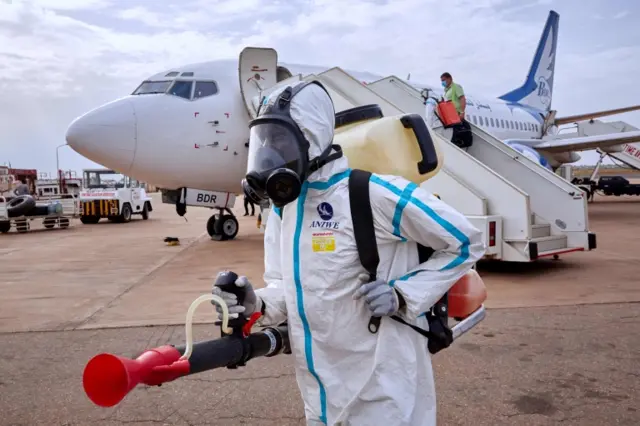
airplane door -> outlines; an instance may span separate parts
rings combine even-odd
[[[269,48],[265,48],[245,47],[240,54],[239,69],[240,87],[245,105],[251,118],[255,118],[260,98],[261,92],[274,86],[277,82],[277,53],[275,49]],[[258,103],[254,104],[255,100]]]

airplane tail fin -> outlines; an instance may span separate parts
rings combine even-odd
[[[556,11],[551,10],[542,33],[534,58],[525,81],[522,86],[507,93],[498,98],[505,101],[524,104],[541,110],[548,111],[551,109],[552,96],[558,32],[559,20],[559,15]]]

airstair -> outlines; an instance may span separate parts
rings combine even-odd
[[[589,250],[595,248],[595,235],[588,231],[588,219],[587,200],[580,189],[549,170],[540,166],[517,151],[470,122],[473,135],[473,145],[466,150],[468,154],[507,180],[524,194],[528,200],[530,215],[529,222],[525,224],[521,219],[508,214],[509,210],[496,203],[496,199],[506,198],[498,189],[490,192],[487,214],[495,214],[503,216],[503,252],[515,251],[512,256],[529,254],[530,258],[551,256],[572,251]],[[421,94],[414,88],[394,75],[367,85],[374,91],[400,107],[404,111],[424,114],[425,108]],[[483,181],[482,176],[473,174],[473,186],[485,188],[492,183]],[[451,139],[451,130],[446,130],[441,126],[433,129],[445,137],[447,141]],[[425,185],[434,186],[431,190],[436,190],[435,183],[429,180]],[[456,172],[467,174],[465,170],[456,168]],[[462,208],[463,214],[469,214]]]
[[[581,190],[533,162],[489,134],[474,126],[474,143],[468,153],[449,142],[451,136],[446,129],[434,129],[439,147],[445,160],[440,172],[422,185],[462,213],[475,224],[487,228],[485,232],[493,232],[488,246],[487,256],[498,260],[526,262],[573,251],[595,249],[595,235],[588,232],[587,202]],[[243,95],[250,113],[254,113],[262,97],[276,88],[295,81],[316,79],[322,82],[332,96],[336,112],[367,104],[379,104],[385,116],[418,112],[423,117],[425,111],[421,95],[413,88],[393,76],[368,85],[363,84],[341,69],[336,67],[315,75],[283,76],[282,69],[278,67],[278,79],[262,78],[266,85],[243,85]],[[241,82],[243,63],[259,63],[251,54],[258,54],[260,49],[241,54]],[[276,64],[274,58],[267,63],[275,70]],[[259,64],[264,68],[267,61],[263,59]]]

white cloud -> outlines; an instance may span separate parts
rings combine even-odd
[[[612,19],[617,20],[617,19],[621,19],[629,15],[629,11],[628,10],[624,10],[624,11],[619,12],[615,14],[612,18]]]
[[[21,3],[34,5],[36,6],[53,10],[79,10],[98,9],[102,9],[115,3],[113,0],[4,0],[9,3],[17,4]]]
[[[435,83],[443,71],[448,70],[464,85],[467,92],[498,96],[521,84],[528,68],[544,22],[549,0],[464,0],[445,2],[438,0],[273,0],[194,0],[155,2],[140,0],[113,1],[105,0],[12,0],[11,4],[0,2],[0,126],[0,162],[9,160],[22,166],[52,169],[55,146],[63,142],[66,127],[72,119],[87,109],[130,92],[145,77],[166,68],[186,63],[234,57],[247,45],[275,47],[284,62],[334,66],[383,74],[412,75],[412,80]],[[640,99],[634,80],[639,73],[640,47],[602,41],[600,47],[579,55],[566,46],[578,45],[581,29],[564,27],[561,19],[554,107],[561,108],[560,115],[625,105]],[[74,153],[60,151],[61,160],[76,169],[88,165]],[[610,15],[605,5],[597,13]],[[630,116],[640,128],[638,114]],[[566,0],[575,5],[581,0]],[[605,30],[592,27],[591,32]]]

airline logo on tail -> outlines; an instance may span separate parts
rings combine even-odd
[[[537,83],[538,87],[537,96],[539,97],[540,101],[545,107],[549,107],[551,103],[551,86],[548,81],[544,76],[540,76]]]
[[[548,18],[540,39],[529,71],[523,85],[499,97],[499,98],[509,103],[527,106],[538,110],[549,111],[551,107],[553,88],[556,50],[558,33],[559,16],[556,12],[551,11]]]

